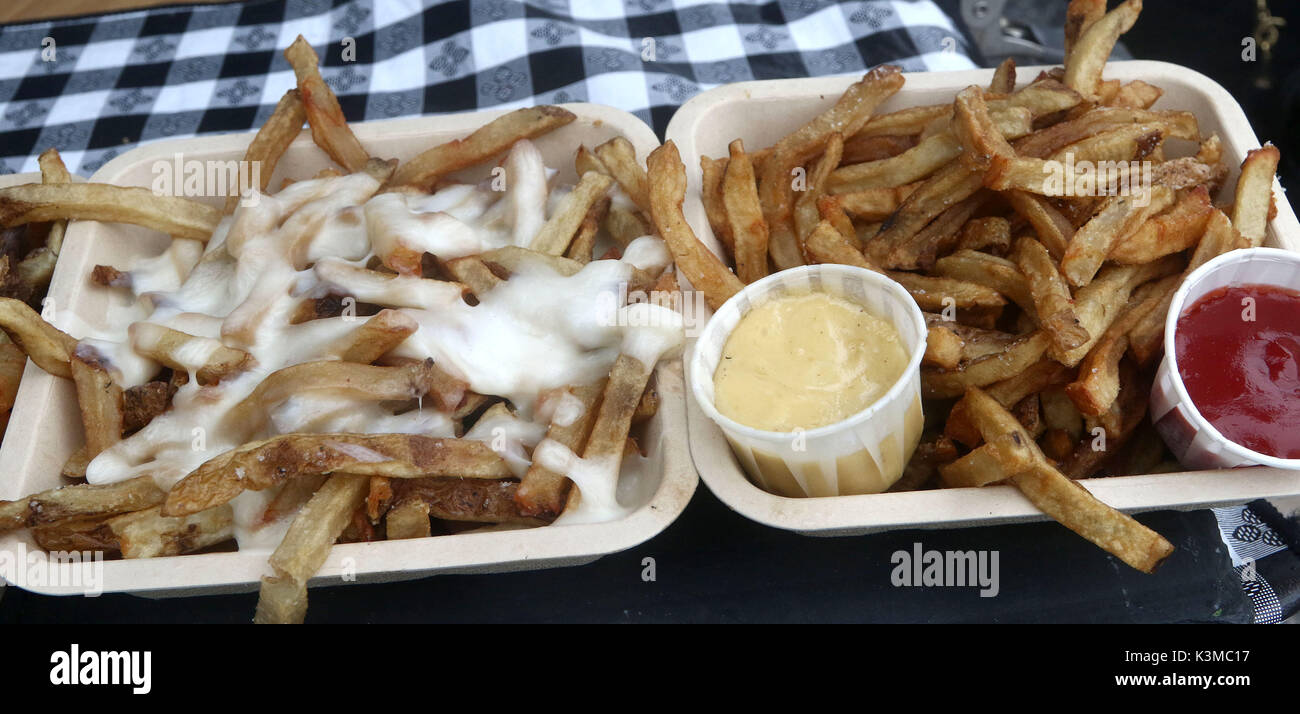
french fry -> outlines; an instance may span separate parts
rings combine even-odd
[[[184,516],[226,503],[245,490],[262,490],[291,479],[315,474],[340,472],[394,478],[417,478],[427,476],[449,476],[492,479],[509,478],[512,474],[503,459],[482,442],[457,439],[446,439],[407,434],[286,434],[261,441],[251,442],[215,457],[190,473],[168,492],[162,511],[164,516]]]
[[[1103,68],[1119,36],[1131,29],[1142,9],[1142,0],[1127,0],[1084,28],[1072,43],[1065,65],[1064,83],[1087,98],[1096,99]],[[1084,16],[1090,16],[1092,12],[1086,12]]]
[[[260,183],[256,188],[264,192],[269,183],[280,158],[291,143],[300,134],[303,124],[307,119],[307,111],[299,90],[291,89],[281,98],[272,114],[259,130],[245,152],[244,161],[252,165],[260,165],[259,171]],[[233,213],[241,198],[235,191],[227,197],[223,212],[228,215]]]
[[[72,377],[69,363],[78,341],[49,324],[24,302],[10,298],[0,298],[0,329],[40,368],[53,375],[66,378]]]
[[[1116,196],[1107,200],[1099,212],[1075,233],[1061,261],[1060,268],[1062,273],[1073,286],[1078,287],[1088,284],[1109,254],[1113,246],[1122,241],[1155,214],[1172,205],[1175,198],[1174,191],[1164,186],[1156,186],[1151,189],[1146,205],[1137,196]]]
[[[722,196],[729,233],[732,238],[737,277],[745,284],[768,275],[768,229],[759,200],[754,170],[741,140],[737,139],[729,147],[730,154],[723,179]]]
[[[816,225],[820,219],[817,201],[826,191],[828,179],[839,164],[842,156],[843,144],[842,137],[837,133],[831,135],[826,144],[825,149],[817,161],[808,177],[807,183],[795,202],[793,217],[797,237],[802,240]]]
[[[1232,214],[1233,227],[1249,241],[1251,247],[1257,247],[1263,244],[1268,222],[1273,214],[1273,183],[1281,152],[1273,144],[1267,144],[1261,148],[1249,151],[1241,167],[1241,173],[1237,183]]]
[[[26,288],[34,295],[44,292],[48,286],[61,250],[66,228],[66,221],[51,222],[44,244],[34,250],[17,263],[15,272]],[[57,150],[50,147],[38,157],[43,183],[48,184],[72,183],[71,176]]]
[[[957,368],[960,363],[964,344],[961,338],[952,329],[942,326],[935,326],[928,329],[925,351],[922,361],[923,364],[947,369]]]
[[[92,220],[133,224],[172,235],[206,242],[222,217],[220,210],[187,198],[155,194],[148,188],[118,186],[99,183],[68,183],[64,184],[26,184],[0,189],[0,227],[9,227],[36,222],[63,220]]]
[[[1197,244],[1204,232],[1210,214],[1214,209],[1205,186],[1198,186],[1182,195],[1170,209],[1149,219],[1112,248],[1107,259],[1119,263],[1133,264],[1149,262],[1165,255],[1181,252]]]
[[[348,126],[336,96],[324,81],[319,72],[317,54],[307,41],[300,35],[284,52],[285,58],[294,70],[305,117],[311,128],[313,139],[335,162],[350,172],[362,171],[370,157]],[[270,179],[270,171],[265,178]]]
[[[234,517],[232,508],[227,504],[188,516],[176,518],[162,517],[158,506],[109,518],[104,525],[107,532],[111,533],[122,556],[129,559],[160,557],[189,553],[231,540],[234,536]]]
[[[611,205],[604,222],[603,227],[617,245],[624,248],[636,238],[652,233],[652,229],[648,222],[639,214],[617,205]]]
[[[531,250],[552,255],[563,255],[577,232],[591,207],[604,197],[613,183],[613,179],[603,174],[591,172],[583,175],[575,188],[563,198],[553,214],[542,227],[529,246]]]
[[[549,519],[532,517],[522,513],[518,505],[517,491],[522,485],[512,481],[480,481],[451,478],[421,478],[402,482],[403,499],[419,500],[426,506],[431,517],[449,521],[508,524],[527,526],[545,525]]]
[[[1064,255],[1076,229],[1069,219],[1042,197],[1022,191],[1013,190],[1004,193],[1008,201],[1017,213],[1031,224],[1042,244],[1046,247],[1052,258],[1059,261]]]
[[[910,135],[905,136],[891,135],[869,136],[860,133],[856,136],[845,141],[842,159],[843,164],[852,164],[877,161],[896,156],[913,147],[917,143],[915,137]]]
[[[87,456],[92,458],[121,440],[124,428],[123,390],[114,380],[103,363],[102,357],[92,348],[82,344],[74,353],[70,361],[70,367],[77,394],[77,398],[85,433]]]
[[[352,514],[364,501],[368,482],[366,478],[346,473],[339,473],[330,477],[294,518],[283,540],[270,557],[270,563],[275,575],[264,576],[254,621],[263,624],[300,623],[305,618],[308,580],[324,563],[331,548],[351,518]]]
[[[649,211],[648,178],[646,172],[637,161],[634,147],[626,138],[620,136],[612,139],[596,147],[595,151],[597,156],[636,206],[643,211]]]
[[[1079,39],[1088,28],[1104,16],[1106,9],[1106,0],[1070,0],[1067,7],[1064,31],[1064,51],[1067,61]]]
[[[700,242],[686,221],[681,209],[686,187],[685,171],[675,144],[670,140],[651,153],[647,161],[650,185],[651,216],[658,232],[667,245],[677,266],[696,289],[702,291],[710,307],[715,310],[743,287],[741,281],[713,254]]]
[[[396,502],[385,514],[386,536],[387,540],[394,540],[427,537],[431,535],[430,509],[428,504],[417,498]]]
[[[62,487],[35,494],[13,501],[0,501],[0,532],[50,523],[69,518],[79,518],[119,514],[142,510],[162,503],[166,495],[148,475],[103,485],[82,484]]]
[[[604,380],[593,384],[569,388],[559,404],[546,434],[546,438],[553,440],[576,452],[582,449],[590,433],[605,386]],[[528,516],[551,517],[557,516],[564,508],[570,484],[566,477],[534,462],[530,466],[521,480],[515,498],[521,514]]]
[[[1011,234],[1009,221],[1005,218],[998,216],[981,217],[968,220],[960,232],[957,244],[959,250],[986,251],[1001,255],[1007,253],[1011,248]]]
[[[360,328],[336,342],[328,351],[344,361],[365,364],[371,364],[406,340],[419,326],[415,319],[401,312],[391,309],[384,309],[369,318]]]
[[[566,251],[564,256],[580,263],[585,264],[592,260],[599,229],[607,214],[612,201],[609,196],[605,196],[591,206],[584,217],[573,240]]]
[[[895,250],[902,247],[937,216],[952,207],[956,203],[973,195],[982,185],[982,172],[971,170],[959,161],[954,161],[933,175],[910,193],[877,236],[868,243],[867,250],[873,261],[888,267],[901,267],[902,260],[894,260],[891,256]]]
[[[506,151],[518,140],[535,138],[574,121],[575,115],[559,106],[539,106],[512,111],[501,116],[472,133],[467,137],[435,146],[401,165],[390,180],[393,186],[429,186],[443,176],[483,162]]]
[[[1016,80],[1016,64],[1013,58],[1009,57],[999,64],[995,71],[994,76],[990,84],[989,91],[993,93],[1009,94],[1014,91]]]
[[[1030,313],[1035,310],[1035,304],[1032,297],[1029,284],[1017,265],[1009,260],[973,250],[958,250],[938,260],[935,264],[935,273],[940,276],[986,286],[1006,297]]]
[[[195,336],[154,323],[136,322],[129,327],[128,333],[132,348],[140,355],[147,357],[175,370],[195,373],[200,384],[216,384],[224,378],[255,366],[256,362],[250,354],[242,350],[225,346],[218,340]]]
[[[959,396],[971,387],[980,387],[1010,378],[1036,362],[1047,348],[1050,339],[1045,332],[1037,331],[1020,339],[1003,353],[991,355],[973,361],[955,370],[922,369],[922,394],[927,398],[949,398]]]
[[[1047,250],[1040,242],[1027,237],[1023,237],[1017,241],[1014,259],[1028,283],[1038,321],[1051,336],[1057,350],[1066,351],[1079,347],[1090,338],[1074,309],[1074,302],[1068,286],[1053,262]]]
[[[702,155],[700,159],[702,175],[701,198],[709,223],[714,235],[727,253],[734,261],[735,253],[735,245],[725,204],[723,189],[726,169],[729,162],[729,157],[715,159]]]

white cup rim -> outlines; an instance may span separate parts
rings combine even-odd
[[[771,274],[746,286],[731,297],[712,315],[697,339],[696,346],[691,355],[690,386],[696,401],[707,416],[726,431],[754,439],[771,440],[789,438],[797,434],[809,439],[836,433],[869,420],[885,405],[898,398],[910,384],[910,375],[917,370],[925,351],[927,328],[922,312],[908,292],[899,283],[877,272],[864,268],[841,264],[826,263],[801,266]],[[813,272],[850,274],[862,277],[889,292],[908,306],[908,313],[921,337],[919,348],[911,355],[907,365],[890,389],[865,408],[841,420],[817,428],[789,431],[773,431],[759,429],[742,424],[721,413],[714,404],[702,391],[702,379],[713,380],[713,374],[701,374],[706,369],[698,346],[705,342],[710,330],[717,329],[716,315],[745,296],[758,291],[772,282],[783,281],[790,276]]]
[[[1165,354],[1174,390],[1197,430],[1208,432],[1224,450],[1253,464],[1300,471],[1300,458],[1290,459],[1260,453],[1227,438],[1202,415],[1187,391],[1178,368],[1175,341],[1175,332],[1189,291],[1210,273],[1227,264],[1248,260],[1257,256],[1264,256],[1292,263],[1300,270],[1300,254],[1282,249],[1263,247],[1232,250],[1207,261],[1186,277],[1173,295],[1166,318],[1164,340]],[[1229,286],[1228,282],[1211,289]]]

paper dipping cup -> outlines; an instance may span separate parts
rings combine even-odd
[[[920,439],[923,423],[920,393],[920,362],[925,349],[927,331],[923,315],[904,288],[883,275],[862,268],[833,264],[819,264],[786,270],[752,283],[723,304],[701,332],[690,359],[688,379],[692,393],[705,413],[721,428],[746,473],[759,488],[786,497],[816,497],[884,492],[897,480]],[[910,357],[904,372],[886,394],[867,408],[839,422],[812,429],[789,432],[764,431],[741,424],[720,413],[714,405],[714,376],[724,347],[733,329],[750,310],[775,298],[814,292],[832,294],[859,305],[895,326]]]
[[[1259,284],[1300,291],[1300,254],[1273,248],[1254,248],[1228,252],[1206,263],[1190,274],[1174,294],[1166,320],[1164,339],[1164,357],[1158,369],[1151,393],[1150,417],[1160,435],[1181,464],[1193,470],[1204,470],[1262,465],[1288,469],[1300,469],[1300,459],[1286,459],[1260,453],[1227,439],[1200,413],[1189,396],[1178,369],[1175,336],[1179,318],[1202,297],[1218,288]]]

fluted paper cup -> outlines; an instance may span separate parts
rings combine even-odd
[[[922,313],[905,289],[887,277],[865,269],[843,265],[821,264],[788,269],[755,282],[724,303],[701,332],[690,358],[688,379],[693,394],[705,414],[720,426],[746,473],[759,488],[786,497],[815,497],[877,493],[886,490],[899,478],[919,440],[923,423],[920,393],[920,362],[924,352],[927,331]],[[735,327],[749,311],[777,297],[822,292],[849,300],[896,327],[910,358],[905,370],[884,396],[863,410],[839,422],[814,429],[778,432],[750,428],[720,413],[714,403],[714,377],[725,344]]]
[[[1190,469],[1203,470],[1262,465],[1300,470],[1300,459],[1287,459],[1260,453],[1227,439],[1199,412],[1189,395],[1178,368],[1175,335],[1179,318],[1200,298],[1218,288],[1247,285],[1268,285],[1300,292],[1300,254],[1272,248],[1255,248],[1228,252],[1206,263],[1190,274],[1173,296],[1167,316],[1164,339],[1165,352],[1152,387],[1150,406],[1150,417],[1156,428],[1179,462]]]

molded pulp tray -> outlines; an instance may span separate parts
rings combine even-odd
[[[646,430],[650,472],[661,476],[650,500],[622,520],[606,523],[467,533],[418,539],[336,545],[312,585],[407,580],[436,574],[512,571],[582,564],[644,542],[666,528],[684,509],[698,482],[687,452],[684,386],[680,359],[661,363],[655,374],[662,405]],[[12,499],[63,484],[60,467],[82,442],[82,428],[71,381],[50,376],[28,362],[0,456],[0,498]],[[269,574],[268,551],[199,554],[151,559],[106,561],[103,565],[103,592],[132,592],[153,596],[177,596],[254,590],[263,574]],[[166,244],[166,236],[131,226],[83,221],[71,224],[49,293],[58,309],[72,309],[93,325],[113,295],[87,280],[95,264],[122,264],[127,257],[157,254]],[[659,144],[651,129],[633,115],[608,107],[589,104],[567,104],[578,120],[536,140],[547,166],[560,171],[560,180],[574,184],[573,156],[579,144],[594,146],[619,134],[631,141],[640,161]],[[505,111],[491,111],[354,124],[355,134],[373,155],[405,160],[431,146],[466,135]],[[161,142],[138,147],[109,162],[91,178],[97,182],[150,187],[155,161],[173,161],[179,152],[187,160],[242,160],[251,133]],[[269,186],[278,188],[282,177],[308,178],[331,164],[305,129],[278,164]],[[0,550],[35,558],[45,558],[26,530],[0,535]],[[24,584],[28,589],[49,594],[78,593],[82,588]],[[480,166],[468,175],[481,179],[488,170]]]
[[[722,501],[742,515],[768,525],[814,535],[849,535],[903,528],[949,528],[1047,519],[1012,486],[1000,486],[816,498],[786,498],[762,491],[746,479],[720,429],[705,416],[692,396],[687,398],[692,455],[701,478]],[[726,156],[728,142],[739,137],[753,150],[769,146],[832,105],[860,75],[748,82],[722,86],[696,96],[679,109],[668,126],[667,137],[676,143],[685,163],[689,182],[686,215],[700,237],[718,251],[700,199],[700,155]],[[1244,502],[1259,498],[1300,494],[1300,472],[1269,468],[1086,479],[1079,482],[1105,503],[1127,512],[1166,509],[1188,510]],[[1241,108],[1221,86],[1198,72],[1164,62],[1133,61],[1108,63],[1104,77],[1127,82],[1138,78],[1165,89],[1154,109],[1185,109],[1197,115],[1204,136],[1217,131],[1223,141],[1225,161],[1232,169],[1221,195],[1231,196],[1244,154],[1259,144]],[[883,113],[907,107],[952,101],[956,92],[970,85],[988,86],[994,70],[982,70],[907,74],[903,88],[877,111]],[[1274,185],[1277,216],[1270,222],[1265,245],[1300,251],[1300,225],[1279,184]],[[1046,68],[1028,67],[1019,69],[1020,86]]]

